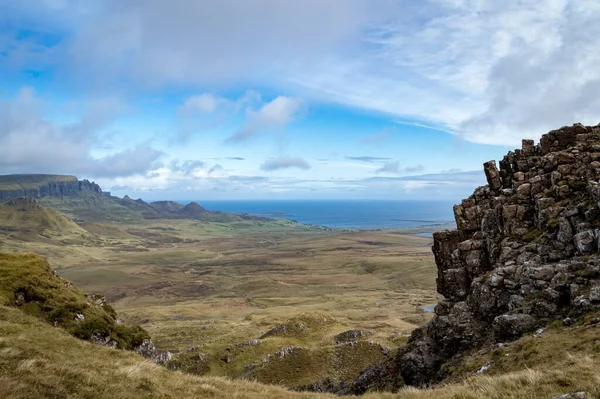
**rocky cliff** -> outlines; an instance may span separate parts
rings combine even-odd
[[[522,148],[509,152],[499,163],[499,170],[493,160],[483,165],[488,185],[477,188],[472,195],[454,207],[457,230],[434,233],[433,251],[438,269],[437,290],[445,298],[435,307],[435,316],[429,324],[413,333],[407,347],[399,351],[393,366],[406,384],[422,386],[443,379],[446,367],[461,354],[490,345],[514,339],[555,319],[574,318],[600,307],[600,259],[598,255],[600,236],[600,126],[590,127],[577,124],[546,133],[537,145],[531,140],[523,140]]]
[[[102,194],[100,186],[87,180],[78,180],[75,176],[52,175],[5,175],[0,177],[0,203],[5,202],[20,197],[30,197],[34,198],[51,197],[75,196],[82,192],[89,191]]]

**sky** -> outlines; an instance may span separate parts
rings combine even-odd
[[[0,174],[29,173],[69,174],[95,181],[106,191],[148,200],[255,199],[461,199],[485,182],[481,163],[500,159],[527,137],[537,140],[545,132],[578,122],[596,125],[600,120],[600,23],[600,3],[596,0],[302,0],[0,0]]]

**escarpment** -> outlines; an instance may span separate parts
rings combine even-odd
[[[422,386],[440,380],[444,375],[444,365],[460,354],[489,345],[514,339],[555,319],[578,316],[600,307],[600,258],[598,254],[600,239],[600,126],[590,127],[578,124],[546,133],[536,146],[532,140],[523,140],[522,148],[508,153],[499,163],[499,170],[493,160],[483,165],[488,185],[476,189],[472,195],[454,207],[457,230],[434,233],[433,251],[438,269],[437,290],[445,298],[436,305],[434,318],[424,327],[413,332],[408,345],[399,352],[395,360],[395,368],[406,384]]]
[[[55,175],[5,175],[0,177],[0,203],[8,201],[20,197],[30,197],[34,198],[74,196],[86,191],[91,191],[101,195],[102,193],[100,186],[87,180],[78,180],[75,176]]]

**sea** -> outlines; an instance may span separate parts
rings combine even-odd
[[[451,224],[454,220],[452,208],[454,201],[403,201],[381,200],[196,200],[200,205],[209,210],[236,213],[245,213],[253,215],[279,219],[290,219],[306,224],[311,224],[335,228],[382,229],[417,228],[432,228]],[[191,201],[181,201],[182,205]]]

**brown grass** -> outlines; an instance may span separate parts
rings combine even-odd
[[[216,377],[197,377],[167,370],[151,363],[130,352],[100,347],[75,339],[61,330],[42,323],[14,309],[0,307],[0,397],[8,399],[53,398],[107,398],[111,399],[140,398],[219,398],[260,399],[288,398],[293,399],[334,399],[332,395],[291,392],[279,387],[246,381],[233,381]],[[572,353],[556,363],[540,364],[533,368],[496,376],[484,376],[470,377],[465,382],[423,390],[408,388],[396,393],[373,393],[365,395],[364,399],[504,399],[547,398],[567,392],[586,391],[589,398],[598,398],[600,393],[600,363],[591,356],[580,353]]]

